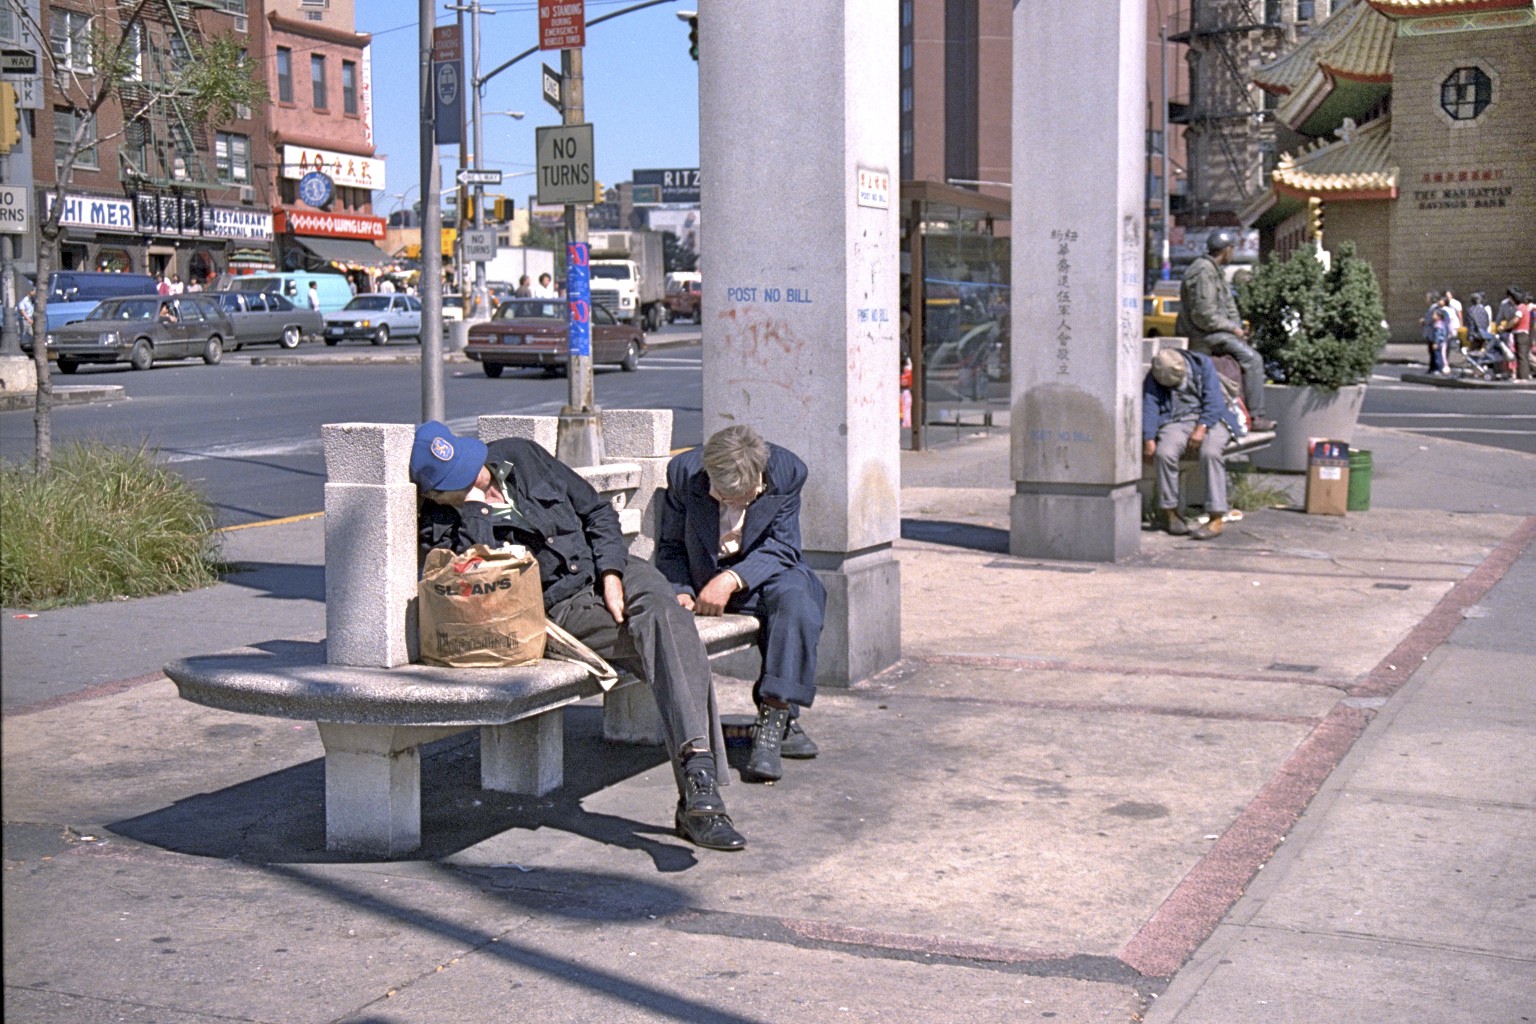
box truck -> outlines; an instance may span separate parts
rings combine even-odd
[[[589,236],[591,267],[591,291],[593,304],[606,306],[621,322],[642,324],[645,329],[654,331],[667,321],[664,282],[663,243],[661,234],[652,231],[628,230],[624,231],[593,231]]]

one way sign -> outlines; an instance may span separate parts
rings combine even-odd
[[[463,185],[496,186],[502,184],[502,171],[498,169],[480,169],[466,168],[458,172],[457,181]]]
[[[27,50],[6,48],[0,51],[0,72],[7,74],[32,75],[37,74],[37,55],[31,51]]]

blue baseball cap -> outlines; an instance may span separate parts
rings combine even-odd
[[[454,491],[466,489],[473,485],[488,455],[487,445],[475,438],[455,436],[442,422],[428,421],[417,428],[413,444],[410,466],[410,477],[420,488],[436,491]]]

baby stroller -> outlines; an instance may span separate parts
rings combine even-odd
[[[1513,378],[1515,354],[1499,334],[1492,334],[1485,339],[1474,339],[1469,336],[1461,345],[1461,352],[1465,361],[1462,376],[1484,380],[1507,380]]]

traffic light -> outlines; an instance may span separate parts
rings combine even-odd
[[[515,203],[513,199],[505,196],[497,196],[494,200],[492,215],[493,220],[500,223],[509,223],[513,221],[515,212]]]
[[[1308,198],[1308,226],[1311,236],[1316,240],[1321,241],[1324,230],[1324,208],[1322,198],[1315,196]]]
[[[0,155],[8,154],[20,142],[18,97],[14,86],[10,83],[0,83]]]
[[[689,50],[690,56],[694,61],[698,61],[700,52],[699,40],[698,19],[697,14],[687,17],[689,28]]]

